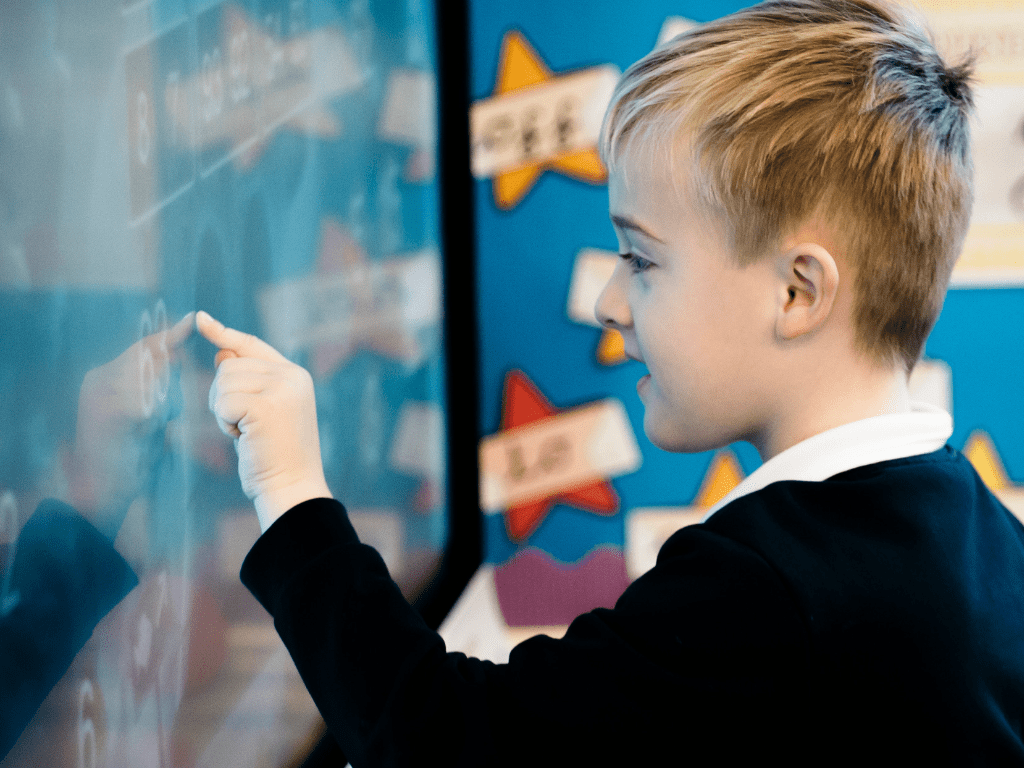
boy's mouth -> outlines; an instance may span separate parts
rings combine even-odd
[[[643,389],[648,385],[651,380],[651,374],[647,373],[638,380],[636,387],[638,394],[642,394]],[[646,363],[639,354],[635,354],[631,351],[627,349],[625,352],[626,357],[631,360],[644,364]]]

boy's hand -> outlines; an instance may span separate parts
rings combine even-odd
[[[199,332],[220,349],[216,357],[217,372],[209,393],[209,405],[222,432],[234,438],[239,460],[239,474],[244,492],[253,501],[264,532],[279,517],[296,504],[314,498],[331,497],[322,468],[313,384],[309,372],[285,358],[272,347],[256,337],[226,327],[204,312],[198,312],[195,320]]]

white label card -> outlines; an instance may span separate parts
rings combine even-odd
[[[952,374],[950,366],[941,360],[927,359],[921,359],[915,367],[909,380],[909,393],[912,400],[925,402],[940,408],[952,415],[952,389],[951,382]]]
[[[567,314],[573,321],[594,326],[599,326],[595,311],[597,301],[601,293],[611,278],[619,257],[617,253],[593,248],[584,248],[578,254],[575,261],[570,285]]]
[[[516,168],[553,159],[564,153],[596,147],[604,113],[619,77],[619,70],[610,64],[552,78],[540,84],[483,99],[474,103],[470,111],[472,144],[471,159],[473,174],[479,178],[488,178]]]
[[[670,40],[680,34],[694,28],[700,24],[690,19],[679,16],[673,16],[667,18],[663,24],[658,36],[657,44],[660,45]]]
[[[481,504],[485,511],[495,513],[520,503],[536,500],[637,470],[641,463],[641,454],[623,405],[617,399],[608,399],[567,411],[484,439],[480,445],[480,481]]]
[[[659,551],[664,544],[676,531],[685,526],[701,522],[708,512],[707,508],[692,506],[683,507],[640,508],[630,511],[626,516],[625,543],[625,554],[627,573],[631,579],[636,579],[655,566]]]
[[[439,629],[448,651],[465,653],[466,655],[500,664],[507,663],[510,652],[514,644],[509,637],[509,630],[502,615],[496,592],[493,565],[483,565],[475,573]]]

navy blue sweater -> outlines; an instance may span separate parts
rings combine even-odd
[[[505,666],[446,652],[442,639],[407,605],[375,550],[359,543],[340,503],[320,499],[301,504],[282,517],[259,539],[242,567],[242,579],[269,612],[337,743],[356,767],[422,765],[660,765],[670,761],[703,765],[780,758],[790,765],[830,764],[1024,765],[1024,528],[984,486],[966,458],[948,446],[934,453],[861,467],[820,482],[781,481],[728,504],[705,523],[678,530],[661,549],[656,566],[632,584],[612,609],[597,609],[574,620],[563,639],[536,637],[517,645]]]

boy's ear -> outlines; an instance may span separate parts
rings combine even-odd
[[[828,317],[835,303],[839,286],[839,273],[836,261],[829,251],[817,243],[803,243],[792,248],[783,255],[779,265],[782,278],[776,320],[776,333],[779,338],[785,340],[795,339],[820,327]]]

